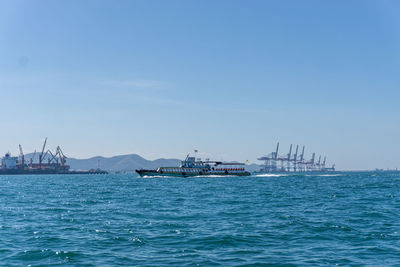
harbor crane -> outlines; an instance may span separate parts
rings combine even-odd
[[[43,158],[45,148],[46,146],[47,141],[47,137],[46,137],[44,142],[41,154],[39,156],[39,168],[43,167],[42,166],[42,164],[44,157]]]
[[[316,153],[313,153],[310,160],[305,160],[305,146],[303,146],[301,154],[299,154],[299,145],[296,145],[296,149],[293,155],[292,150],[293,144],[290,145],[289,154],[279,155],[279,141],[276,146],[276,150],[265,156],[258,158],[258,160],[264,161],[263,167],[259,172],[288,172],[323,171],[323,172],[330,171],[335,171],[334,165],[328,169],[326,166],[326,155],[322,162],[322,156],[321,154],[316,161]]]
[[[299,147],[297,144],[296,148],[296,152],[295,153],[292,162],[293,160],[293,171],[296,172],[297,170],[297,164],[298,148]]]
[[[36,154],[36,150],[34,150],[32,157],[30,159],[30,165],[32,165],[34,160],[34,158]]]

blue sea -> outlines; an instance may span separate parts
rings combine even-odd
[[[135,175],[80,175],[0,176],[0,266],[259,266],[274,265],[295,266],[308,265],[333,266],[362,265],[378,266],[400,266],[400,173],[380,172],[346,172],[338,174],[316,175],[262,175],[243,178],[227,177],[183,178],[140,178]]]

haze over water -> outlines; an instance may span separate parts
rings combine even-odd
[[[398,265],[400,261],[400,198],[400,173],[349,172],[340,174],[314,175],[269,175],[241,178],[230,177],[218,178],[138,178],[134,175],[30,176],[0,176],[0,266],[114,266],[118,265],[157,266],[253,266],[261,266],[266,264],[321,265]]]

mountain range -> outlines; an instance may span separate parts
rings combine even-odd
[[[169,166],[174,167],[180,165],[181,160],[177,159],[166,159],[148,160],[136,154],[131,154],[127,155],[121,155],[110,157],[106,157],[98,156],[87,159],[83,159],[67,158],[67,164],[71,166],[71,169],[79,170],[83,170],[94,169],[98,168],[112,172],[133,172],[137,169],[154,169],[161,166]]]
[[[99,168],[111,172],[133,172],[137,169],[155,169],[161,166],[172,166],[170,167],[180,166],[181,160],[179,159],[166,159],[162,158],[154,160],[148,160],[136,154],[130,154],[126,155],[119,155],[111,157],[106,157],[100,156],[92,157],[87,159],[67,158],[67,164],[74,170],[84,170],[95,169]],[[25,155],[25,159],[28,163],[32,157],[33,162],[38,162],[39,153],[35,154],[31,153]],[[251,172],[260,169],[260,165],[254,164],[249,164],[251,165],[246,165],[246,169]],[[43,162],[47,162],[48,156],[46,156]]]

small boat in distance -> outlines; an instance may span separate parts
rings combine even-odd
[[[182,161],[180,167],[160,167],[155,170],[151,170],[141,169],[136,171],[141,177],[148,176],[171,176],[180,177],[203,176],[208,176],[212,175],[221,176],[247,176],[251,175],[250,172],[246,171],[244,163],[226,162],[205,160],[205,161],[198,160],[194,157],[187,155],[186,159]]]

